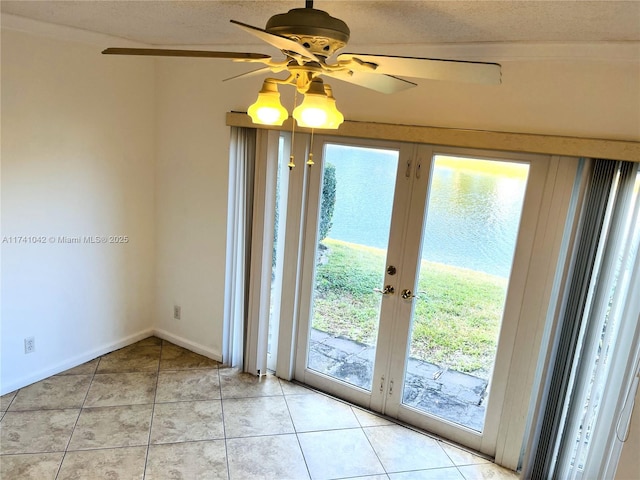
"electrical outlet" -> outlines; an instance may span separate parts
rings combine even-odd
[[[175,320],[180,320],[181,318],[181,307],[178,305],[174,305],[174,311],[173,315]]]
[[[24,344],[25,354],[33,353],[35,350],[35,338],[33,337],[28,337],[24,339]]]

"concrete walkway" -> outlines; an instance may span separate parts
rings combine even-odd
[[[410,357],[408,364],[408,370],[403,396],[404,404],[477,431],[482,431],[485,412],[485,398],[487,394],[487,381],[470,375],[450,370],[443,370],[436,365]],[[344,337],[335,337],[319,330],[312,329],[311,334],[309,356],[309,368],[342,380],[365,389],[371,390],[375,350],[374,347],[359,343]]]

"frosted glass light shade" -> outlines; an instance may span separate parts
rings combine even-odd
[[[282,125],[284,121],[288,118],[288,111],[282,105],[280,101],[280,95],[278,91],[277,86],[273,81],[265,80],[262,88],[255,103],[250,106],[247,111],[253,122],[257,124],[274,125]]]
[[[310,128],[324,128],[328,121],[328,115],[326,101],[311,97],[306,97],[302,104],[294,109],[293,116],[296,120],[299,126]]]
[[[299,126],[309,128],[329,128],[328,125],[330,113],[330,103],[325,91],[324,85],[321,79],[315,78],[311,83],[306,93],[305,93],[303,102],[293,110],[293,115]]]

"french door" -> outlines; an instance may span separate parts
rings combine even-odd
[[[506,420],[502,414],[528,271],[534,248],[532,239],[539,223],[549,157],[432,146],[316,137],[313,149],[314,167],[308,170],[304,241],[302,250],[294,378],[352,402],[425,429],[489,455],[495,455],[498,435]]]

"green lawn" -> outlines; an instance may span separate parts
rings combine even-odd
[[[422,261],[419,290],[424,292],[416,301],[411,347],[411,356],[437,364],[443,367],[486,377],[492,366],[503,305],[506,292],[506,279],[468,270],[430,262]],[[325,238],[323,244],[327,247],[324,260],[317,267],[313,327],[337,335],[341,335],[363,343],[374,344],[381,294],[372,292],[374,288],[381,288],[384,279],[385,255],[382,250]]]

